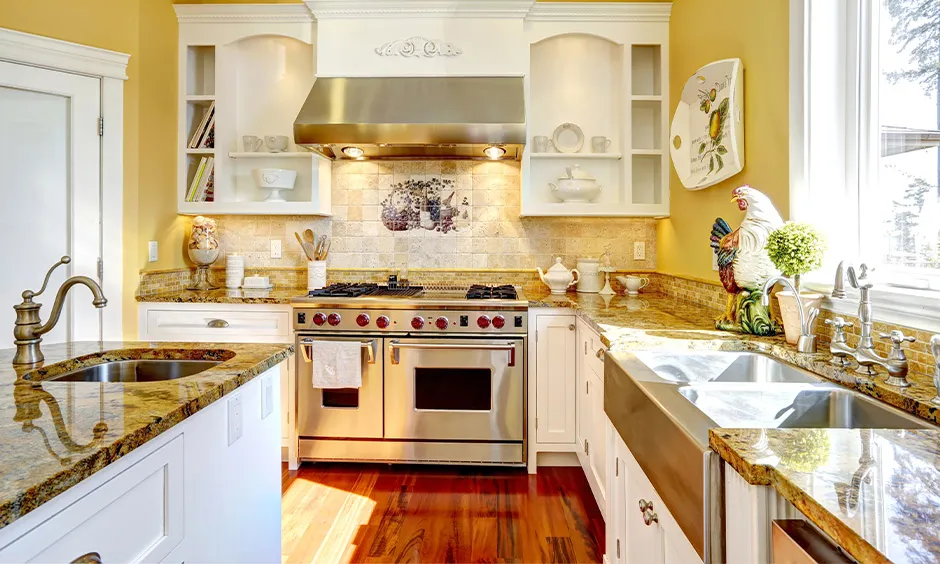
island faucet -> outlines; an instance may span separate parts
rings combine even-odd
[[[27,290],[22,293],[23,302],[14,306],[16,317],[14,332],[16,351],[12,364],[17,365],[34,364],[44,361],[44,356],[40,349],[41,336],[54,328],[60,317],[68,291],[77,284],[82,284],[88,287],[93,295],[93,305],[97,308],[102,308],[108,303],[99,284],[87,276],[75,276],[66,280],[58,290],[47,322],[43,325],[38,314],[42,304],[34,302],[33,298],[43,293],[53,272],[58,266],[70,263],[72,258],[64,255],[47,273],[41,288],[38,292]]]
[[[886,384],[899,387],[907,387],[911,385],[906,379],[909,368],[908,361],[902,348],[903,342],[914,342],[916,338],[906,336],[900,331],[893,331],[889,334],[880,334],[881,339],[890,339],[893,344],[892,348],[887,357],[882,357],[875,351],[872,333],[872,304],[870,294],[873,284],[868,279],[869,268],[864,263],[859,266],[858,273],[853,265],[847,268],[849,283],[860,292],[860,300],[858,313],[861,329],[859,340],[855,349],[852,353],[852,357],[859,363],[855,371],[861,374],[872,376],[876,375],[875,364],[884,367],[888,373]]]
[[[816,353],[816,338],[813,330],[815,322],[819,314],[819,309],[813,307],[808,313],[804,311],[803,303],[799,293],[789,279],[781,276],[769,278],[765,283],[761,292],[761,302],[764,307],[770,306],[770,292],[777,282],[781,283],[794,293],[800,317],[801,334],[797,343],[797,351],[803,353]]]

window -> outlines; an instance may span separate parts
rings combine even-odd
[[[940,108],[940,3],[917,0],[791,0],[790,114],[791,218],[813,223],[826,232],[830,247],[824,267],[816,275],[816,282],[831,285],[837,262],[865,262],[875,268],[875,303],[878,319],[933,329],[940,328]],[[832,301],[832,308],[852,313],[854,304]]]

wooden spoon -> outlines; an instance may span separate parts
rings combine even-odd
[[[307,243],[316,244],[316,235],[312,230],[308,228],[308,229],[304,230],[303,235],[304,235],[304,239]]]
[[[299,233],[295,232],[295,235],[301,247],[308,259],[309,260],[314,260],[310,255],[309,251],[308,253],[308,248],[304,241]]]

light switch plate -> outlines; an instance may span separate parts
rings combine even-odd
[[[270,242],[270,257],[274,259],[280,259],[282,256],[282,247],[281,240],[277,239],[271,239]]]
[[[244,422],[242,404],[242,394],[237,394],[228,399],[228,445],[230,446],[238,440],[243,434],[243,428]]]
[[[272,413],[274,408],[273,385],[273,378],[270,376],[265,376],[262,382],[262,420]]]
[[[148,262],[156,262],[158,259],[158,241],[148,241]]]
[[[645,242],[634,242],[634,249],[633,256],[634,260],[645,260]]]

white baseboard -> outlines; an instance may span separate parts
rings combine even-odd
[[[580,463],[575,453],[571,452],[538,452],[536,460],[537,466],[572,467],[580,467]]]

